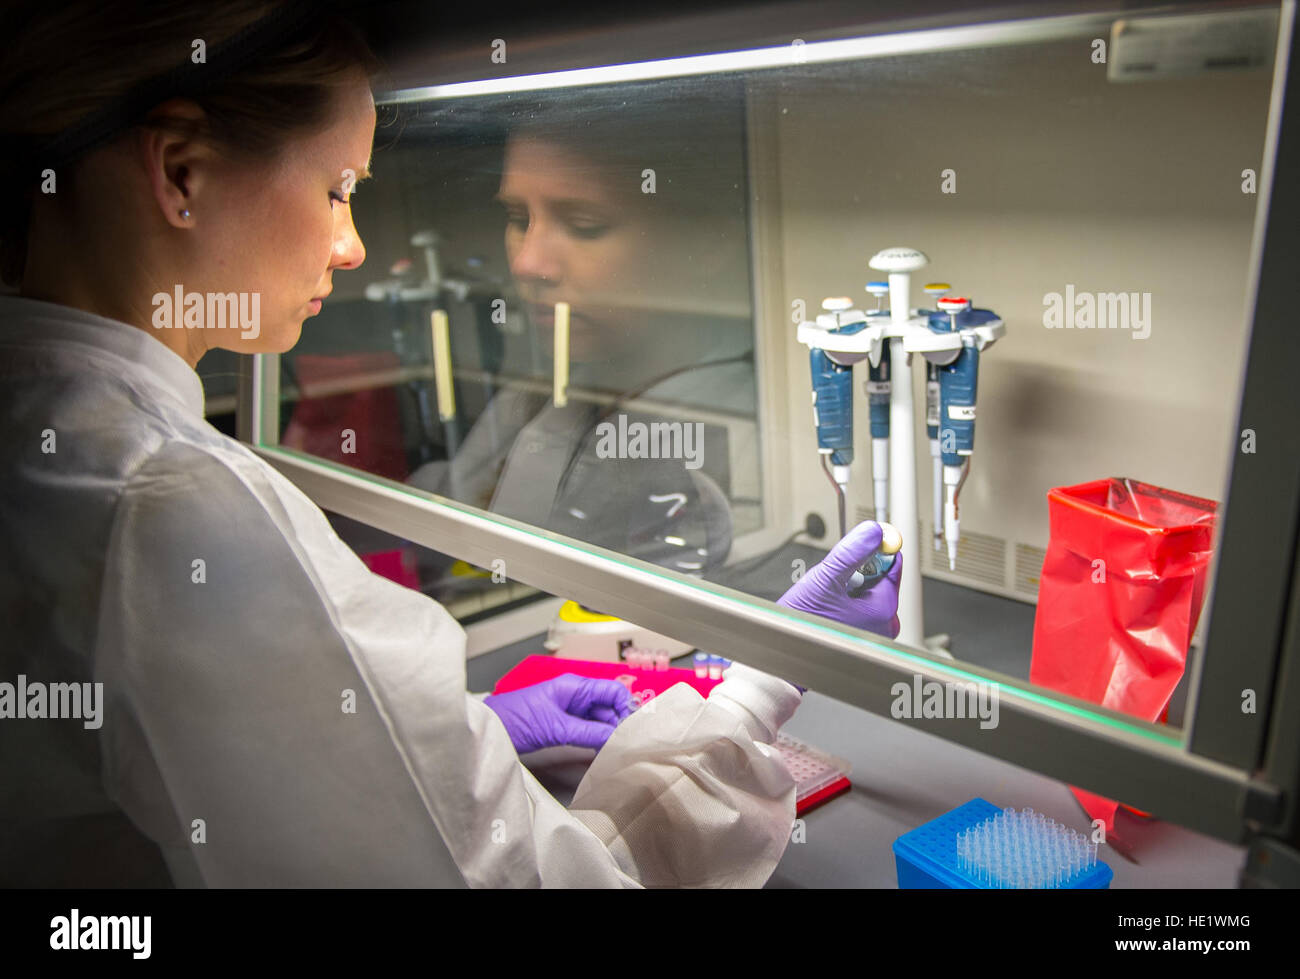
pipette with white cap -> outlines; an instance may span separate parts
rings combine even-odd
[[[934,550],[942,550],[944,502],[943,475],[939,438],[940,388],[937,364],[926,359],[926,423],[932,466],[932,537]],[[936,298],[944,296],[952,287],[947,283],[937,282],[926,284],[923,288],[926,293]]]
[[[853,439],[852,365],[839,362],[831,353],[814,346],[810,351],[810,365],[812,377],[812,398],[814,421],[823,467],[836,490],[841,537],[845,531],[845,495],[854,456]],[[831,297],[823,301],[823,309],[833,314],[853,308],[852,300],[846,297]]]
[[[866,392],[868,397],[870,430],[872,442],[872,472],[875,518],[879,521],[888,520],[890,405],[892,393],[890,345],[886,342],[882,344],[880,363],[874,367],[869,364]],[[887,281],[873,281],[866,284],[865,290],[877,298],[877,309],[868,313],[869,320],[878,317],[889,317],[889,312],[881,307],[881,300],[891,291]]]
[[[979,353],[973,336],[962,335],[963,344],[956,359],[939,368],[940,392],[940,446],[945,497],[944,510],[944,535],[947,545],[950,570],[955,570],[959,538],[958,497],[969,471],[969,463],[973,450]],[[952,333],[959,332],[957,317],[971,307],[971,301],[965,297],[940,298],[936,305],[950,317]]]

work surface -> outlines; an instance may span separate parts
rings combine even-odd
[[[892,844],[898,836],[978,796],[1000,806],[1030,807],[1082,832],[1090,830],[1087,818],[1065,784],[810,691],[784,731],[851,764],[853,789],[805,816],[805,842],[790,844],[767,886],[896,888],[897,884]],[[1135,866],[1104,845],[1098,855],[1114,869],[1113,888],[1235,887],[1245,850],[1159,820],[1146,821],[1122,812],[1117,818],[1117,832],[1140,862]],[[568,748],[550,749],[524,756],[523,761],[561,802],[568,804],[593,752]],[[526,655],[543,652],[542,635],[477,657],[469,662],[469,690],[485,691]],[[1027,617],[1032,631],[1033,607],[980,595],[970,601],[1007,602],[1003,618]],[[925,581],[928,626],[932,608],[952,608],[948,602],[930,602],[933,581]],[[674,665],[689,666],[688,657]],[[1023,621],[1009,627],[1023,629]]]

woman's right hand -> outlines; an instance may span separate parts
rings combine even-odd
[[[881,525],[873,521],[865,521],[854,528],[836,544],[823,560],[807,571],[777,602],[787,607],[820,615],[838,622],[894,638],[900,631],[897,611],[903,556],[898,552],[889,571],[856,599],[849,595],[850,577],[880,549],[883,535]]]

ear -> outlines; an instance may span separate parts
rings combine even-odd
[[[164,220],[176,228],[193,228],[200,212],[198,200],[212,175],[213,152],[207,144],[186,132],[146,125],[137,130],[136,147],[149,179],[151,192]],[[158,106],[150,115],[151,119],[174,119],[199,133],[207,117],[202,108],[190,100],[173,99]],[[182,211],[190,211],[190,217],[182,217]]]

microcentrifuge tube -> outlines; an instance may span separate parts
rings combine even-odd
[[[656,671],[667,671],[669,668],[670,658],[667,650],[657,650],[655,654],[654,667]]]
[[[723,659],[719,656],[710,656],[708,664],[708,674],[710,679],[721,679],[723,670]]]
[[[706,653],[696,652],[693,657],[694,672],[696,677],[702,679],[707,678],[709,674],[709,661],[710,657]]]

